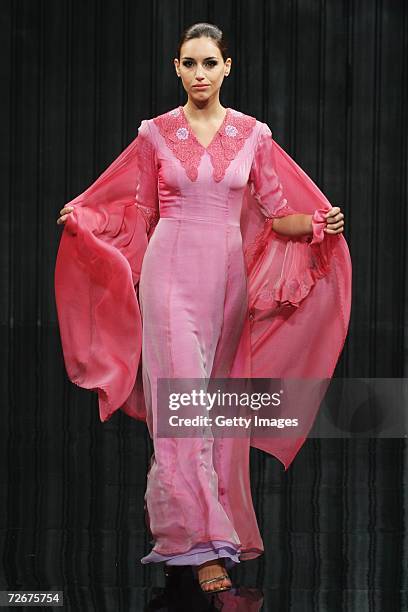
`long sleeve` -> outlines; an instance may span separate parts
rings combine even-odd
[[[262,123],[251,167],[249,178],[249,185],[252,195],[259,205],[260,209],[265,217],[270,218],[277,218],[292,214],[296,214],[297,211],[293,209],[285,196],[284,189],[276,168],[276,161],[271,130],[266,123]]]
[[[250,301],[252,309],[270,309],[273,305],[289,303],[297,308],[318,280],[328,273],[332,258],[332,251],[340,236],[326,235],[323,230],[326,224],[325,215],[331,206],[327,198],[305,172],[275,141],[267,124],[261,123],[258,139],[249,176],[247,194],[249,219],[246,223],[250,231],[243,227],[245,254],[248,274],[250,278]],[[273,231],[273,219],[299,213],[312,215],[313,235],[287,237]],[[263,228],[254,236],[251,232],[251,226],[258,227],[260,216],[263,220]]]
[[[157,188],[157,161],[148,123],[145,119],[139,127],[137,136],[95,181],[84,192],[67,203],[75,208],[65,223],[58,251],[55,270],[55,295],[62,347],[66,369],[69,379],[78,386],[96,391],[99,399],[100,420],[105,421],[127,400],[134,387],[141,353],[141,317],[136,290],[145,251],[159,217],[159,208]]]

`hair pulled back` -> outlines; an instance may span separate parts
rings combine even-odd
[[[217,26],[213,24],[205,22],[200,22],[192,25],[185,29],[182,34],[177,49],[177,56],[180,60],[180,53],[182,45],[187,41],[195,38],[199,38],[204,36],[209,37],[214,40],[218,47],[225,63],[227,56],[227,43],[224,35],[221,29]]]

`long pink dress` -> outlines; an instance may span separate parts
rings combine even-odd
[[[145,498],[154,547],[142,562],[166,561],[171,564],[196,564],[218,556],[227,558],[228,564],[258,556],[264,550],[251,498],[249,475],[249,445],[274,453],[287,469],[303,443],[320,403],[315,400],[301,406],[307,426],[299,438],[157,438],[157,378],[280,377],[331,377],[348,332],[351,292],[351,264],[345,237],[324,234],[324,215],[331,206],[318,188],[273,139],[268,125],[228,107],[224,120],[208,148],[198,143],[181,106],[141,123],[137,137],[91,187],[68,203],[76,207],[65,226],[56,262],[56,300],[65,362],[69,378],[79,386],[98,391],[101,421],[106,421],[118,409],[146,422],[154,444]],[[291,239],[277,235],[272,228],[272,219],[299,212],[313,214],[313,236]]]

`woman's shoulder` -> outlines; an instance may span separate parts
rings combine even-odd
[[[229,108],[231,114],[229,115],[239,124],[241,124],[245,127],[249,128],[251,131],[254,130],[256,136],[258,136],[266,130],[264,129],[269,129],[267,125],[263,122],[252,115],[243,112],[237,109]]]
[[[152,123],[165,118],[169,118],[179,116],[181,113],[181,106],[177,106],[169,109],[163,112],[148,119],[149,122]]]

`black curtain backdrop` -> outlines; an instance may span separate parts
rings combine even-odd
[[[254,0],[250,1],[28,0],[0,0],[1,77],[1,182],[2,190],[0,260],[1,271],[0,312],[1,321],[0,536],[1,563],[0,589],[45,587],[65,590],[67,610],[142,610],[149,598],[149,587],[163,585],[161,567],[140,565],[140,558],[150,550],[143,517],[143,495],[151,446],[145,426],[119,412],[105,425],[99,422],[96,395],[69,383],[64,368],[54,300],[53,278],[55,259],[62,228],[55,223],[63,204],[85,189],[136,135],[140,122],[187,101],[172,63],[182,28],[200,20],[219,24],[231,41],[232,72],[222,87],[221,102],[267,122],[275,138],[345,214],[345,232],[353,262],[353,300],[349,335],[335,375],[341,377],[406,377],[408,364],[407,255],[407,113],[408,3],[404,0]],[[251,449],[251,467],[254,501],[265,544],[265,556],[237,568],[241,582],[264,589],[264,610],[408,611],[406,526],[407,458],[405,439],[308,440],[286,474],[276,458]]]

